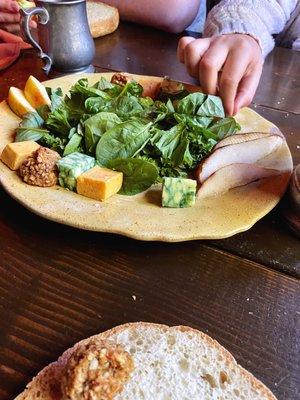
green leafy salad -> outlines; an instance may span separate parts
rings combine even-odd
[[[35,112],[26,114],[17,130],[15,141],[33,140],[46,147],[53,149],[63,156],[73,153],[82,153],[94,157],[97,165],[123,172],[123,185],[120,193],[130,195],[144,191],[153,184],[161,182],[164,177],[176,178],[188,178],[199,163],[212,149],[219,140],[236,132],[240,127],[233,117],[225,117],[221,98],[199,92],[189,93],[183,85],[176,82],[171,85],[162,85],[155,99],[142,96],[143,88],[139,83],[132,81],[122,84],[112,83],[103,78],[91,87],[87,79],[81,79],[71,87],[69,94],[63,96],[61,89],[53,90],[46,88],[51,101],[51,106],[42,106]]]

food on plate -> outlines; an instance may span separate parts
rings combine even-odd
[[[254,139],[218,148],[208,157],[201,163],[196,173],[198,181],[202,183],[216,171],[227,165],[238,163],[252,164],[267,156],[281,146],[284,139],[278,135],[267,135],[265,137]]]
[[[8,103],[10,107],[14,113],[21,117],[24,115],[28,113],[35,112],[35,110],[25,97],[24,93],[21,89],[13,87],[10,87],[8,97]]]
[[[77,193],[87,197],[95,199],[100,201],[104,201],[115,194],[118,193],[122,186],[123,176],[122,172],[119,172],[97,166],[96,166],[77,177]]]
[[[24,89],[24,93],[25,97],[32,106],[35,109],[43,105],[47,105],[49,106],[51,105],[51,101],[47,93],[47,91],[45,87],[36,78],[32,76],[30,76],[27,81]]]
[[[123,390],[124,386],[130,378],[132,372],[134,368],[133,360],[130,354],[124,350],[123,346],[107,341],[103,341],[91,338],[83,344],[78,346],[72,353],[62,372],[61,387],[62,394],[66,399],[73,400],[82,400],[86,399],[95,400],[112,399]]]
[[[163,182],[162,199],[162,206],[165,207],[179,208],[190,207],[195,204],[196,192],[196,188],[197,184],[195,180],[190,179],[165,177]]]
[[[87,0],[87,13],[88,21],[91,33],[94,39],[95,38],[109,34],[115,31],[119,24],[119,16],[118,9],[116,8],[100,2],[91,0]]]
[[[184,84],[166,78],[159,84],[155,82],[145,82],[144,86],[137,82],[129,74],[115,73],[109,82],[103,77],[92,86],[86,78],[79,79],[64,97],[61,88],[54,89],[46,88],[34,77],[30,76],[25,85],[25,95],[31,103],[31,111],[24,114],[15,136],[15,142],[34,141],[59,153],[62,157],[57,163],[59,174],[58,185],[91,198],[104,201],[116,193],[123,195],[134,195],[144,191],[154,184],[163,184],[162,203],[164,207],[189,207],[194,204],[197,183],[195,177],[201,184],[212,175],[219,172],[201,189],[201,193],[220,194],[224,191],[267,176],[270,172],[255,167],[255,163],[276,150],[285,140],[281,135],[256,132],[243,134],[238,134],[240,127],[233,117],[225,117],[222,101],[219,97],[197,92],[189,93]],[[239,168],[238,164],[254,164],[247,173],[245,167]],[[227,182],[219,177],[228,171],[230,175]],[[20,90],[16,88],[18,96],[27,102]],[[236,163],[236,167],[222,168]],[[19,115],[25,112],[19,110]]]
[[[99,400],[133,400],[142,399],[146,400],[163,399],[204,399],[208,400],[221,399],[240,400],[244,399],[259,400],[277,400],[271,391],[250,373],[236,363],[232,355],[216,341],[202,332],[183,326],[170,327],[163,325],[142,322],[122,325],[79,342],[73,348],[67,349],[58,360],[44,368],[27,386],[28,387],[15,400],[34,400],[39,398],[45,400],[62,400],[67,398],[71,400],[82,400],[86,399]],[[107,374],[103,374],[103,361],[109,355],[106,365],[108,369]],[[107,379],[107,385],[101,385],[103,379]],[[102,360],[102,350],[105,354]]]
[[[37,150],[30,156],[24,160],[19,169],[19,173],[23,180],[25,182],[33,186],[48,187],[56,185],[58,178],[58,171],[56,163],[60,159],[60,155],[56,152],[50,149],[43,147],[41,147]]]
[[[219,149],[217,148],[223,147],[229,145],[237,144],[246,142],[257,139],[269,137],[275,135],[272,133],[255,132],[252,132],[248,133],[238,133],[234,135],[229,136],[223,139],[215,145],[214,150]]]
[[[207,178],[201,186],[197,194],[198,197],[210,196],[214,196],[219,195],[233,188],[246,185],[250,183],[261,179],[266,178],[280,174],[280,171],[273,169],[265,168],[258,165],[252,164],[247,164],[237,163],[235,164],[227,165],[219,169]]]
[[[26,141],[22,142],[18,142],[8,143],[3,150],[1,156],[1,161],[6,164],[9,168],[13,170],[17,170],[25,159],[32,155],[32,153],[39,149],[40,145],[33,141]]]
[[[59,160],[57,164],[59,171],[59,185],[70,190],[75,190],[78,176],[90,169],[94,167],[95,163],[95,159],[93,157],[77,152],[75,152],[64,157]]]

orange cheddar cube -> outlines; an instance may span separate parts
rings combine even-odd
[[[7,144],[3,150],[1,156],[1,161],[6,164],[9,168],[13,170],[17,170],[23,162],[27,158],[41,146],[33,141],[23,141],[21,142],[15,142]]]
[[[115,194],[121,189],[123,180],[123,176],[122,172],[118,172],[105,168],[96,166],[91,169],[80,175],[77,179],[77,193],[87,197],[92,198],[96,200],[105,201],[110,197]]]

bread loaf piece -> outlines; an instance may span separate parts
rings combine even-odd
[[[91,33],[94,39],[95,38],[106,35],[116,30],[118,26],[119,22],[119,14],[117,8],[113,7],[97,1],[89,0],[87,2],[87,11],[88,21]]]
[[[61,384],[64,380],[64,372],[75,352],[82,351],[91,343],[114,343],[122,348],[131,355],[134,367],[129,379],[121,391],[113,399],[118,400],[172,400],[195,399],[212,400],[220,399],[233,400],[277,400],[271,391],[252,375],[237,364],[232,355],[217,342],[205,334],[192,328],[182,326],[172,327],[148,323],[130,323],[115,328],[77,343],[74,347],[67,350],[59,359],[42,370],[15,400],[65,400],[62,394]]]

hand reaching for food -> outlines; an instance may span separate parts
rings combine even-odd
[[[227,114],[232,115],[236,114],[240,108],[249,105],[253,98],[261,76],[263,62],[262,51],[257,41],[251,36],[244,34],[227,34],[201,39],[197,39],[190,37],[184,37],[180,39],[178,47],[178,57],[180,61],[185,64],[189,74],[194,77],[199,78],[200,84],[204,92],[214,95],[218,93],[222,99]]]

